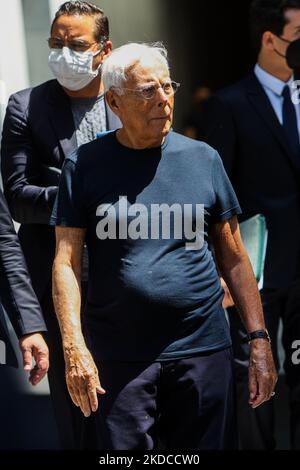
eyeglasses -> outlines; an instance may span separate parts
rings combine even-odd
[[[125,90],[130,91],[136,94],[140,99],[144,99],[149,100],[153,99],[155,95],[157,92],[157,90],[161,88],[166,96],[169,97],[173,96],[178,90],[181,84],[174,81],[168,81],[159,86],[157,85],[148,85],[140,88],[134,89],[127,88],[123,87],[120,87],[121,90]]]
[[[54,49],[62,49],[63,47],[67,47],[72,50],[78,52],[84,52],[91,48],[94,44],[103,44],[105,41],[89,43],[85,41],[79,40],[74,40],[66,43],[62,40],[58,38],[54,38],[50,37],[47,41],[48,41],[48,44],[49,48]]]

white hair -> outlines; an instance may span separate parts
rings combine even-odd
[[[126,73],[132,66],[139,64],[146,68],[151,67],[158,64],[169,72],[169,66],[167,58],[167,51],[162,43],[146,44],[148,43],[130,43],[113,50],[109,57],[103,62],[101,73],[105,91],[107,91],[113,88],[122,88],[127,78]]]

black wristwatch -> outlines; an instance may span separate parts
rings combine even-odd
[[[270,343],[271,343],[271,339],[270,337],[267,329],[263,329],[265,330],[257,330],[250,333],[249,332],[245,340],[245,342],[246,342],[250,343],[252,340],[257,339],[265,339]]]

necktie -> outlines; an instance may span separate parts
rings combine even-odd
[[[296,158],[300,158],[300,147],[298,130],[297,121],[296,111],[291,99],[290,89],[288,85],[286,85],[283,90],[282,95],[284,99],[283,102],[283,127],[290,147],[293,154]]]

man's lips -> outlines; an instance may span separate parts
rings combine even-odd
[[[168,116],[156,117],[155,117],[150,120],[166,120],[170,119],[170,115],[166,115]]]

